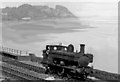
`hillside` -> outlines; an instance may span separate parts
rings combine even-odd
[[[2,20],[30,20],[39,19],[54,18],[67,18],[76,17],[65,7],[60,5],[56,5],[56,6],[55,8],[51,8],[47,6],[35,6],[27,4],[23,4],[23,5],[18,6],[20,7],[7,7],[2,9]]]

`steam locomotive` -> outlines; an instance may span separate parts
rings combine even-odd
[[[80,44],[80,52],[74,52],[74,46],[71,44],[67,46],[59,45],[46,45],[46,49],[44,50],[43,51],[43,58],[42,62],[41,62],[46,69],[46,73],[49,74],[57,74],[59,76],[66,77],[71,79],[72,78],[83,79],[87,79],[87,75],[88,77],[91,73],[92,75],[93,69],[93,67],[88,65],[91,64],[93,61],[93,54],[85,54],[84,50],[85,48],[85,44]]]

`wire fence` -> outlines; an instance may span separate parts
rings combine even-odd
[[[23,55],[28,56],[30,54],[26,51],[20,50],[11,48],[0,46],[0,52],[4,52],[16,55]]]

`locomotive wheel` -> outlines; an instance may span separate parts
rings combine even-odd
[[[73,76],[69,73],[66,74],[66,75],[68,79],[71,79],[72,77]]]
[[[51,67],[46,67],[46,72],[44,73],[49,74],[47,73],[52,74],[53,73],[53,69],[52,71]]]
[[[55,60],[52,62],[55,64],[57,64],[57,61]]]
[[[87,74],[85,73],[82,74],[82,79],[85,80],[87,79]]]
[[[49,72],[49,67],[46,67],[45,75],[46,74],[50,73]]]
[[[62,68],[58,69],[58,72],[57,72],[59,76],[64,75],[65,71],[64,68]]]

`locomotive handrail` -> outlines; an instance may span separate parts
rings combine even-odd
[[[11,54],[17,55],[20,56],[18,55],[22,56],[23,55],[28,56],[30,54],[26,51],[24,51],[11,48],[0,46],[0,52],[10,53]]]

